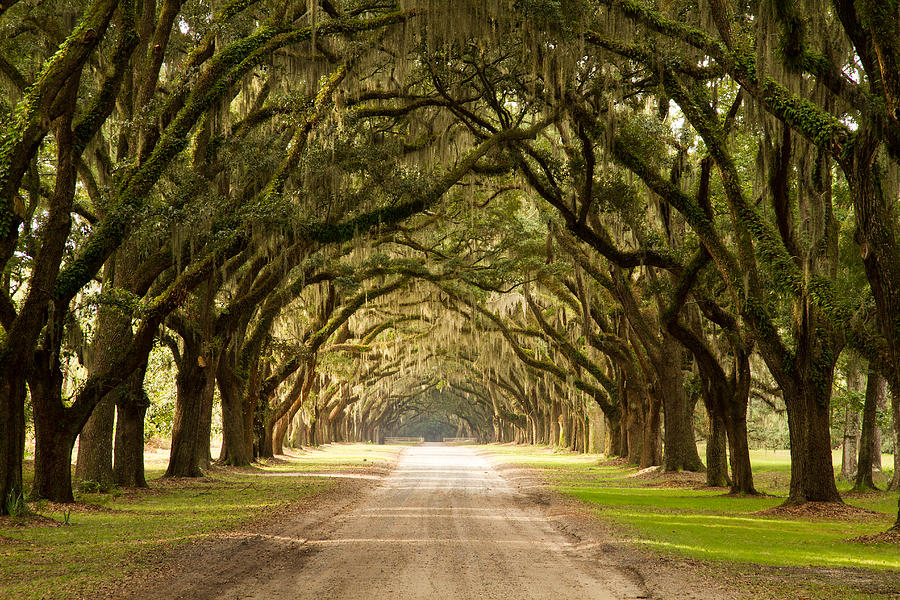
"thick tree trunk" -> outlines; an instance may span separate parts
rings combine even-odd
[[[835,483],[830,442],[830,428],[829,399],[815,389],[815,385],[807,385],[794,390],[783,389],[785,402],[788,408],[788,420],[790,441],[791,467],[790,491],[785,505],[800,504],[808,501],[831,502],[842,502]],[[830,388],[831,383],[830,379],[824,384]]]
[[[873,479],[874,452],[881,452],[875,446],[875,436],[877,412],[878,405],[886,392],[886,382],[884,378],[871,368],[868,374],[866,387],[862,428],[860,439],[859,452],[857,467],[857,472],[854,489],[858,491],[863,491],[867,489],[876,489]]]
[[[115,418],[115,401],[116,391],[108,395],[100,402],[91,415],[78,437],[78,451],[75,472],[76,479],[84,481],[91,481],[97,484],[100,489],[107,489],[114,483],[113,464],[113,426]]]
[[[234,372],[232,367],[227,364],[228,360],[224,356],[220,359],[217,371],[217,382],[221,396],[222,414],[223,440],[219,461],[225,465],[236,466],[248,466],[252,459],[252,455],[246,444],[243,392],[246,387],[243,382]]]
[[[204,394],[209,389],[208,379],[211,375],[210,370],[202,356],[200,344],[185,340],[183,355],[179,365],[176,380],[176,402],[169,464],[166,473],[167,477],[199,477],[203,475],[202,467],[207,457],[207,449],[201,445],[198,434],[203,420]]]
[[[120,401],[117,407],[117,422],[115,435],[114,474],[116,483],[124,487],[148,487],[145,476],[144,461],[144,445],[143,440],[145,415],[150,402],[145,396],[139,403],[132,399]]]
[[[602,411],[595,403],[590,403],[588,409],[588,416],[589,420],[588,427],[588,441],[586,451],[590,453],[598,454],[604,451],[604,446],[607,429]]]
[[[126,487],[147,487],[144,465],[144,420],[150,401],[143,388],[147,365],[145,361],[141,366],[120,389],[125,393],[118,394],[116,406],[117,416],[115,434],[114,465],[114,477],[117,484]]]
[[[665,421],[664,434],[664,467],[666,471],[704,471],[704,466],[699,457],[693,434],[691,403],[684,388],[682,380],[679,347],[679,351],[669,356],[668,364],[657,368],[659,379],[659,390],[662,397],[662,403]]]
[[[859,246],[878,316],[878,325],[889,351],[887,375],[894,395],[900,394],[900,321],[897,317],[900,312],[900,259],[898,255],[898,227],[895,191],[883,184],[884,171],[877,161],[880,136],[869,126],[858,132],[859,142],[854,144],[853,167],[845,170],[851,189],[857,226],[854,236]],[[894,482],[897,483],[897,450],[895,442],[895,465]],[[896,80],[897,74],[891,72],[890,76]]]
[[[270,458],[274,457],[274,429],[275,423],[267,418],[262,420],[262,434],[258,442],[257,456],[261,458]]]
[[[730,452],[730,460],[732,479],[731,494],[757,494],[754,484],[749,452],[746,412],[746,404],[741,408],[734,404],[731,411],[732,415],[731,419],[726,419],[726,425],[728,429],[728,440]]]
[[[76,479],[95,482],[102,489],[106,489],[114,483],[113,462],[113,430],[117,397],[121,391],[117,390],[106,395],[97,405],[79,435],[75,475]],[[92,342],[80,352],[89,373],[96,374],[108,369],[110,363],[119,355],[131,336],[131,319],[114,307],[101,305],[95,319],[95,332]],[[118,253],[114,253],[106,262],[103,273],[103,291],[108,294],[115,286],[116,261]]]
[[[51,369],[52,374],[48,377],[32,377],[30,381],[31,398],[34,407],[35,443],[36,447],[34,479],[30,497],[35,500],[44,499],[64,503],[74,502],[72,487],[72,454],[76,437],[78,432],[71,419],[67,418],[61,398],[61,373],[56,369]]]
[[[20,366],[22,370],[17,373],[4,370],[2,380],[0,380],[0,516],[7,513],[6,499],[23,495],[22,469],[25,444],[25,414],[24,410],[25,388],[24,366]]]
[[[604,417],[606,420],[606,436],[603,453],[609,458],[618,456],[622,456],[622,447],[623,443],[622,438],[622,428],[621,421],[622,417],[620,416],[619,420],[614,420]]]
[[[757,494],[754,485],[750,459],[747,425],[747,415],[751,377],[749,357],[743,348],[739,347],[735,361],[735,368],[732,380],[730,401],[725,406],[724,415],[728,436],[732,474],[732,483],[731,494]]]
[[[69,503],[74,502],[72,487],[72,456],[75,440],[77,434],[67,429],[63,423],[42,422],[40,426],[36,423],[36,437],[35,472],[33,486],[30,496],[32,500],[45,499],[62,503]]]
[[[274,423],[268,418],[270,409],[267,404],[259,404],[253,416],[253,448],[254,458],[273,458],[273,453],[272,436]]]

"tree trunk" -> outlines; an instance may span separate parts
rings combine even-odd
[[[554,445],[559,445],[561,438],[561,428],[559,420],[560,418],[560,410],[559,403],[554,400],[551,404],[549,423],[550,429],[550,439]]]
[[[290,407],[286,413],[279,418],[273,429],[273,450],[274,454],[283,454],[283,448],[285,436],[288,430],[288,426],[293,423],[295,416],[306,401],[315,383],[319,379],[316,377],[315,364],[311,362],[300,374],[297,380],[289,393],[294,399]]]
[[[724,418],[720,413],[713,414],[707,411],[707,427],[708,433],[706,453],[707,463],[707,487],[725,487],[731,484],[728,474],[727,441],[726,427]]]
[[[642,394],[643,398],[642,404],[645,408],[643,411],[643,430],[641,438],[640,458],[640,466],[644,468],[661,464],[662,460],[661,435],[660,436],[661,420],[660,402],[645,394]]]
[[[75,472],[75,476],[78,480],[95,482],[101,489],[106,490],[113,484],[115,479],[113,471],[113,428],[115,417],[115,397],[119,390],[107,395],[94,410],[78,437],[78,451]]]
[[[749,450],[747,423],[747,415],[750,387],[752,378],[750,368],[748,353],[739,345],[735,345],[736,351],[734,371],[732,378],[731,395],[723,413],[727,430],[732,474],[732,483],[731,494],[757,494],[754,485]]]
[[[34,410],[35,442],[36,447],[34,479],[30,497],[35,500],[44,499],[64,503],[74,502],[72,487],[72,454],[78,430],[67,417],[61,397],[61,374],[58,369],[50,367],[49,377],[32,377],[29,383]]]
[[[669,355],[667,364],[661,367],[657,366],[659,378],[659,390],[661,395],[665,422],[664,433],[664,467],[666,471],[678,471],[682,470],[698,472],[704,470],[704,466],[700,460],[693,435],[691,403],[683,386],[680,360],[681,352],[679,347],[677,352]]]
[[[140,368],[130,377],[127,383],[120,386],[116,404],[117,416],[115,434],[114,465],[114,477],[117,484],[126,487],[147,487],[144,465],[144,423],[146,412],[150,404],[150,400],[143,388],[147,365],[145,361]]]
[[[176,377],[176,402],[169,464],[165,474],[168,477],[199,477],[203,475],[201,466],[206,460],[206,449],[201,447],[197,433],[201,427],[204,402],[204,392],[208,390],[207,379],[211,375],[210,370],[202,356],[201,351],[202,346],[194,340],[185,340],[183,356],[178,366],[178,373]]]
[[[261,425],[262,429],[258,435],[257,448],[257,456],[260,458],[274,458],[274,429],[275,423],[267,418],[263,418],[258,426]]]
[[[728,438],[732,479],[731,494],[757,494],[754,484],[749,452],[749,445],[747,431],[747,406],[745,397],[742,409],[736,402],[731,405],[730,418],[726,418],[726,427],[728,427]]]
[[[196,432],[197,456],[201,470],[205,471],[209,469],[212,462],[211,445],[213,408],[216,384],[214,374],[216,370],[215,365],[219,358],[210,350],[212,363],[207,367],[206,386],[203,392],[200,413],[199,427]]]
[[[816,386],[808,384],[791,389],[782,386],[785,402],[788,408],[788,420],[790,441],[791,467],[790,491],[785,505],[800,504],[808,501],[831,502],[842,502],[835,483],[830,442],[830,419],[828,398],[822,398],[824,391],[816,391]],[[824,384],[830,388],[831,383],[830,379]]]
[[[606,421],[606,436],[603,453],[609,458],[618,456],[622,456],[621,452],[623,443],[622,440],[622,430],[621,421],[622,417],[620,416],[619,420],[614,421],[605,417]]]
[[[63,423],[50,423],[42,420],[42,424],[35,423],[36,438],[35,471],[33,486],[30,496],[32,500],[45,499],[55,502],[66,503],[74,502],[71,474],[72,470],[72,454],[77,434],[67,429]]]
[[[857,457],[859,449],[860,433],[860,413],[854,406],[847,404],[845,411],[845,419],[842,450],[841,477],[848,481],[854,480],[857,470]]]
[[[880,450],[875,448],[875,430],[877,426],[877,406],[886,392],[886,380],[874,370],[870,368],[867,380],[864,406],[863,411],[863,418],[856,478],[854,489],[858,491],[863,491],[867,489],[876,489],[873,479],[873,461],[875,452]]]
[[[75,477],[83,481],[93,481],[102,489],[108,489],[114,482],[113,463],[113,431],[118,390],[106,395],[95,408],[79,435]],[[91,344],[80,350],[84,365],[89,373],[94,374],[107,370],[110,364],[120,353],[131,337],[131,318],[125,315],[115,307],[101,305],[94,320],[95,332]],[[107,294],[115,287],[117,252],[112,254],[104,265],[102,290]]]
[[[627,459],[629,463],[639,465],[644,444],[643,437],[644,430],[642,411],[638,409],[639,404],[633,396],[629,400],[628,405],[628,409],[624,417],[626,421],[627,451]]]
[[[876,408],[876,415],[873,439],[873,454],[872,459],[873,471],[882,471],[882,431],[879,422],[878,415],[884,414],[888,410],[887,389],[887,381],[882,377],[883,382],[881,391],[878,395],[878,400]]]
[[[589,403],[588,410],[589,423],[588,426],[588,440],[586,452],[597,454],[603,452],[607,428],[605,426],[605,422],[603,414],[600,408],[594,403]]]
[[[234,373],[225,356],[220,359],[217,371],[217,382],[221,396],[222,414],[223,440],[219,461],[225,465],[236,466],[246,466],[250,464],[252,457],[245,442],[244,421],[243,391],[246,387],[241,379]]]
[[[23,496],[22,467],[25,444],[25,415],[24,410],[25,388],[24,365],[19,372],[4,370],[0,387],[0,446],[0,496],[0,515],[5,515],[7,510],[6,499]]]
[[[889,490],[895,491],[900,489],[900,395],[891,389],[891,416],[893,447],[893,475],[888,487]]]

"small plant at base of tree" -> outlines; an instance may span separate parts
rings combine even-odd
[[[24,495],[21,493],[10,493],[5,500],[6,513],[12,517],[24,517],[31,514],[31,510],[26,501]]]
[[[81,480],[78,485],[78,490],[82,493],[99,493],[102,491],[100,483],[96,481],[92,480]]]

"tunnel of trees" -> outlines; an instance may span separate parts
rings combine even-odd
[[[876,0],[270,0],[13,0],[0,3],[0,475],[0,496],[73,501],[71,460],[77,442],[76,478],[133,486],[145,485],[142,454],[149,400],[144,384],[163,356],[174,365],[176,396],[168,476],[199,476],[213,461],[240,466],[295,446],[411,434],[550,444],[622,457],[637,465],[706,472],[708,483],[754,495],[748,436],[748,405],[757,397],[786,412],[791,459],[790,503],[840,502],[831,461],[832,396],[839,378],[860,400],[857,487],[871,486],[879,404],[889,403],[896,449],[900,409],[900,7]],[[34,439],[34,483],[24,491],[22,475],[26,438]],[[221,454],[210,452],[214,409],[221,412]],[[698,455],[697,433],[707,440],[705,456]]]

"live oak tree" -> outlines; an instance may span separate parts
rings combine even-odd
[[[900,392],[898,220],[898,10],[883,2],[690,3],[622,0],[454,2],[84,1],[59,10],[22,0],[0,6],[0,258],[5,266],[0,304],[0,499],[21,494],[26,406],[33,410],[36,453],[34,496],[71,501],[70,454],[80,432],[79,477],[142,485],[143,375],[151,349],[162,341],[177,364],[177,401],[169,475],[198,475],[210,464],[210,425],[216,386],[223,402],[223,463],[240,464],[281,451],[286,444],[377,438],[417,428],[588,450],[597,431],[606,430],[606,453],[670,470],[706,468],[709,483],[753,494],[746,411],[755,381],[774,379],[787,412],[793,463],[789,503],[839,500],[831,466],[829,420],[835,365],[847,349],[868,361],[873,392],[862,430],[872,433],[879,376],[888,383],[895,413]],[[693,437],[694,404],[701,399],[708,417],[706,465],[701,464]],[[861,485],[866,485],[874,436],[862,442]]]

